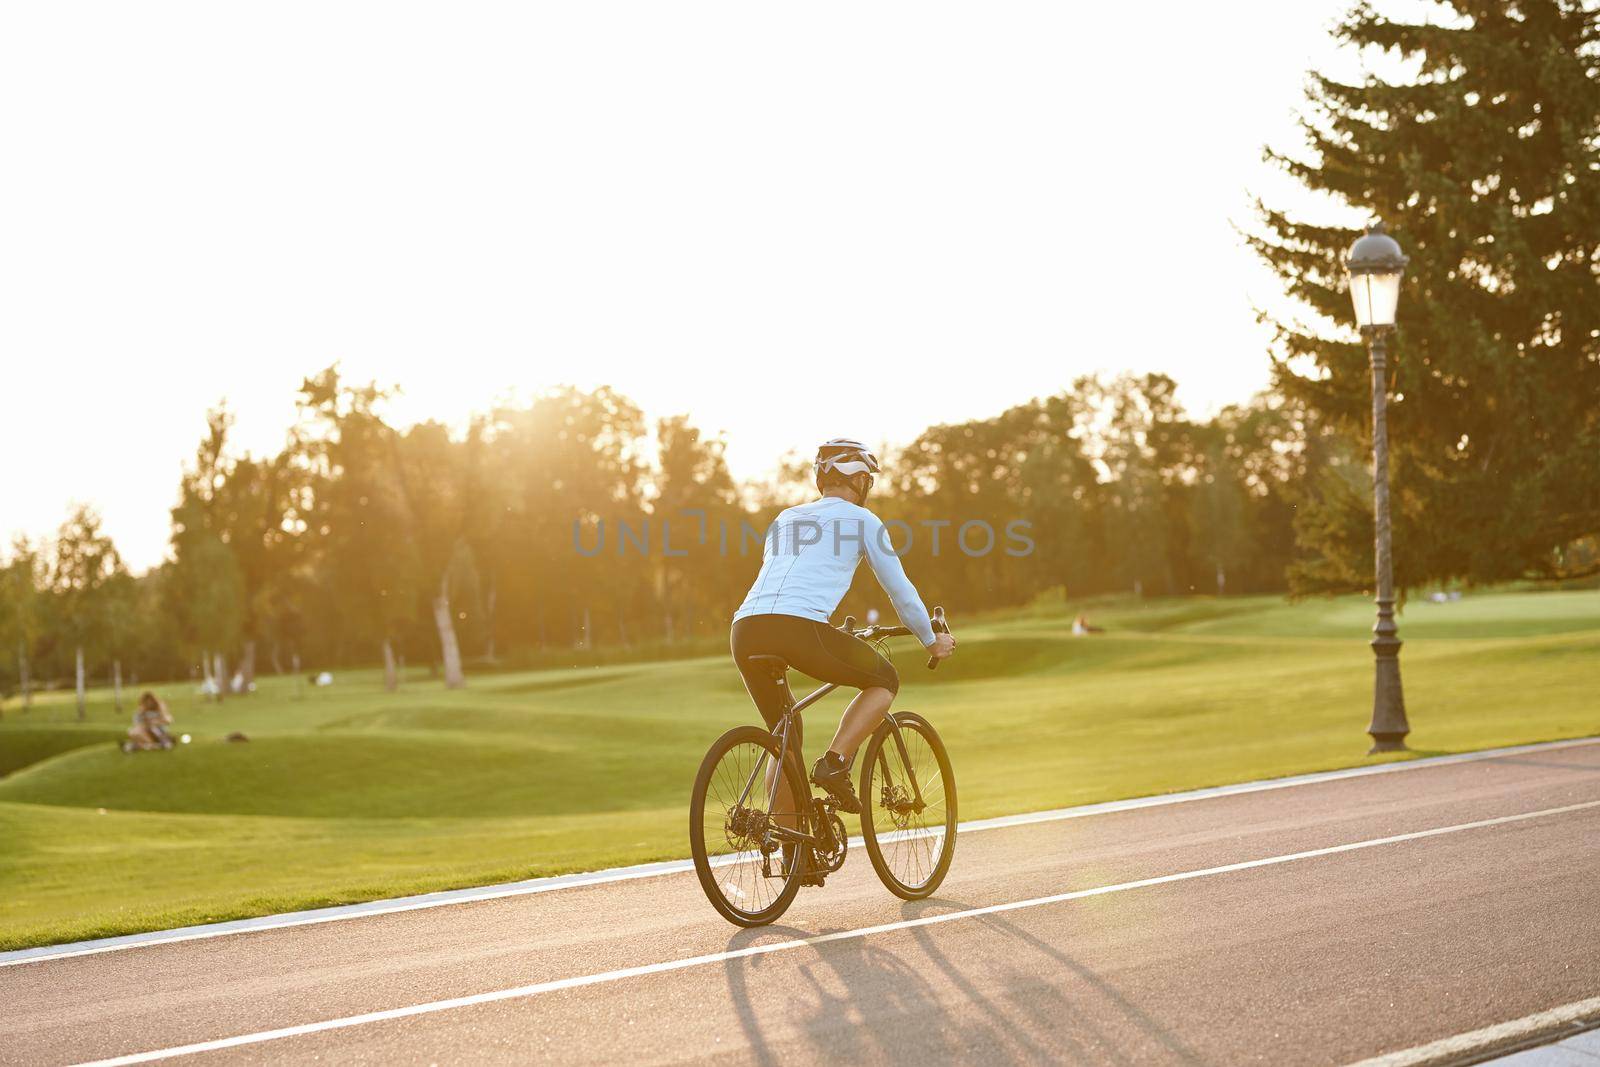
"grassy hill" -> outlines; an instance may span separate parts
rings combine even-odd
[[[726,657],[477,676],[459,693],[414,674],[398,694],[383,693],[375,673],[344,673],[326,690],[265,678],[257,695],[209,706],[183,686],[163,689],[192,744],[168,753],[121,754],[114,744],[122,721],[97,691],[88,724],[74,723],[71,694],[45,694],[25,716],[12,700],[0,726],[0,949],[686,855],[687,789],[703,752],[723,728],[756,717]],[[956,767],[965,819],[1364,763],[1371,695],[1370,604],[1355,598],[1290,605],[1273,597],[1103,603],[1092,614],[1106,634],[1074,639],[1066,610],[1044,607],[960,626],[960,654],[931,676],[910,641],[898,642],[903,707],[925,711],[947,738]],[[1600,733],[1600,592],[1476,595],[1448,605],[1413,601],[1402,618],[1404,675],[1417,755]],[[843,706],[836,698],[809,713],[813,748]],[[250,735],[248,744],[222,741],[234,729]]]

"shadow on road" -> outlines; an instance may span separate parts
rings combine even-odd
[[[974,922],[999,931],[1037,951],[1095,990],[1098,995],[1102,1014],[1109,1007],[1111,1013],[1098,1016],[1103,1020],[1119,1020],[1162,1048],[1165,1052],[1164,1061],[1189,1064],[1200,1064],[1208,1062],[1169,1029],[1127,997],[1109,980],[1061,950],[999,915],[980,916]],[[1080,1009],[1078,1022],[1098,1037],[1106,1037],[1106,1041],[1097,1043],[1097,1049],[1083,1048],[1081,1058],[1122,1060],[1116,1039],[1109,1032],[1095,1029],[1094,1018]],[[1047,1026],[1052,1020],[1037,1016],[1032,1022],[1038,1027]]]
[[[969,930],[980,926],[990,933],[979,970],[981,985],[939,936],[939,927],[911,927],[909,944],[898,938],[851,938],[777,953],[728,959],[724,965],[729,993],[753,1058],[767,1066],[795,1059],[799,1051],[846,1061],[1033,1063],[1046,1061],[1099,1062],[1126,1061],[1131,1051],[1164,1062],[1199,1064],[1203,1058],[1096,971],[1004,917],[988,915],[961,922]],[[726,947],[730,950],[830,933],[778,926],[735,932]],[[969,904],[935,897],[901,907],[905,919],[969,909]],[[1092,996],[1069,999],[1063,990],[1088,986]],[[768,983],[785,982],[785,1000]]]
[[[766,1065],[793,1058],[788,1049],[771,1047],[775,1041],[791,1046],[797,1037],[813,1048],[850,1061],[916,1058],[954,1051],[944,1042],[896,1041],[873,1021],[911,1017],[939,1009],[930,985],[897,955],[861,939],[850,939],[776,954],[730,959],[724,964],[730,995],[754,1059]],[[764,929],[739,931],[728,942],[729,951],[770,942],[796,940],[833,930],[807,931],[775,925]],[[787,983],[787,1003],[773,996],[768,980]],[[802,957],[796,980],[795,957]]]

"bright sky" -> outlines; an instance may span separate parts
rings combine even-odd
[[[0,281],[0,535],[50,533],[75,499],[94,504],[136,570],[163,557],[179,471],[199,440],[206,408],[227,397],[241,445],[259,453],[280,447],[301,377],[337,359],[349,377],[402,385],[395,418],[460,420],[502,395],[564,382],[614,385],[657,416],[680,412],[727,438],[736,475],[761,476],[783,450],[840,434],[903,443],[930,423],[991,414],[1096,369],[1171,372],[1188,407],[1205,414],[1266,384],[1265,338],[1252,307],[1282,303],[1232,228],[1249,222],[1249,192],[1283,202],[1297,193],[1259,161],[1262,142],[1297,146],[1292,124],[1306,69],[1331,62],[1327,28],[1344,2],[1256,0],[1219,4],[918,3],[236,4],[10,4],[0,12]]]

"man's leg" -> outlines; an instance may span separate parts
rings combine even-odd
[[[768,794],[772,798],[770,810],[775,813],[794,813],[796,809],[787,778],[779,773],[778,766],[774,760],[769,766],[765,774]],[[774,820],[779,826],[789,829],[797,829],[797,820],[794,814],[774,814]]]
[[[860,691],[847,707],[828,751],[838,755],[845,761],[849,760],[863,741],[871,734],[890,707],[895,695],[893,691],[882,687],[870,687]]]
[[[855,796],[850,774],[851,759],[862,741],[873,732],[893,701],[894,690],[880,686],[869,686],[862,690],[846,709],[830,749],[819,758],[811,773],[811,781],[826,788],[842,812],[853,813],[860,811],[860,800]]]
[[[772,820],[780,827],[793,830],[803,830],[799,812],[801,804],[810,804],[810,792],[808,788],[802,797],[795,797],[789,785],[789,777],[780,773],[780,768],[776,760],[771,760],[765,775],[767,794],[770,799],[769,813],[776,813]],[[803,726],[798,716],[792,720],[786,761],[799,776],[800,781],[805,781],[802,752],[803,738]],[[782,842],[781,849],[783,871],[787,874],[802,853],[800,846],[792,842]],[[801,884],[823,884],[820,880],[813,881],[811,875],[807,874]]]
[[[789,777],[780,773],[778,762],[770,759],[765,776],[768,795],[772,801],[769,811],[789,814],[778,814],[774,819],[780,826],[790,829],[799,829],[798,811],[800,801],[794,797],[789,785]],[[802,725],[797,716],[791,723],[789,748],[786,758],[801,780],[805,779],[801,754],[803,735]]]

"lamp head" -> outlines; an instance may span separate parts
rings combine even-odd
[[[1364,330],[1371,328],[1389,328],[1394,325],[1401,279],[1408,260],[1395,240],[1385,232],[1381,221],[1374,221],[1351,247],[1345,262],[1357,324]]]

